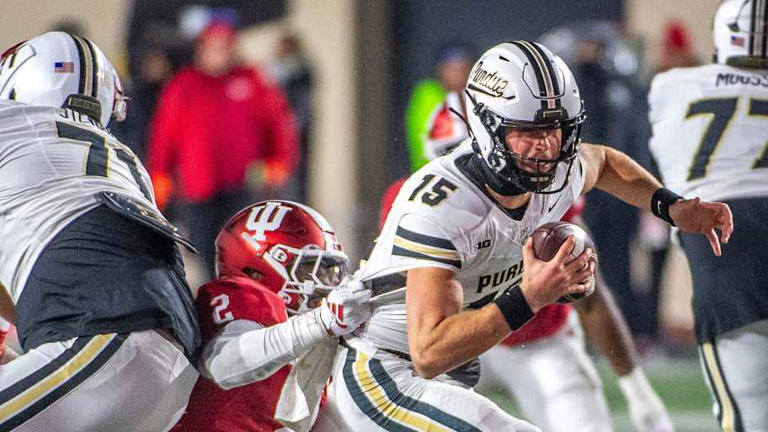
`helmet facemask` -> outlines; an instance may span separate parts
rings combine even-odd
[[[114,100],[112,112],[112,116],[116,121],[121,122],[125,120],[127,115],[127,105],[130,98],[125,95],[123,88],[119,78],[116,73],[112,71],[114,78],[115,82],[114,91]]]
[[[285,301],[288,312],[292,314],[299,314],[311,309],[316,301],[324,297],[334,289],[340,285],[349,272],[349,259],[342,251],[324,250],[312,245],[300,250],[282,245],[275,245],[264,257],[265,261],[284,279],[284,283],[278,294]]]
[[[563,108],[537,112],[535,122],[505,119],[482,103],[478,103],[470,92],[465,92],[473,105],[473,113],[479,118],[485,133],[491,138],[492,148],[485,159],[486,171],[490,187],[498,193],[509,195],[530,192],[545,194],[553,194],[562,191],[569,182],[573,164],[578,154],[580,129],[585,117],[583,111],[575,117],[569,119]],[[509,128],[523,131],[560,129],[562,133],[559,156],[554,159],[544,159],[527,157],[512,151],[506,146],[506,134]],[[562,161],[568,164],[564,181],[558,186],[552,189],[558,166]],[[535,167],[532,172],[522,168],[525,163]]]

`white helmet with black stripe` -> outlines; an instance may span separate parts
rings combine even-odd
[[[557,193],[566,186],[573,162],[577,156],[581,122],[585,119],[582,100],[573,75],[562,60],[541,44],[519,40],[500,44],[486,51],[475,64],[470,74],[465,91],[468,121],[475,151],[483,160],[483,169],[488,186],[497,192],[506,195],[513,195],[528,191],[539,193]],[[505,144],[505,132],[509,127],[524,130],[549,129],[562,129],[561,151],[557,159],[549,160],[528,158],[508,150]],[[568,164],[567,174],[561,185],[553,185],[556,169],[560,161]],[[519,168],[518,163],[526,160],[533,162],[537,168],[534,173]],[[556,167],[549,170],[537,169],[552,164]]]
[[[0,99],[8,99],[39,106],[67,107],[84,114],[106,126],[113,115],[119,121],[125,118],[126,102],[118,75],[101,50],[92,42],[87,39],[62,32],[49,32],[18,44],[5,51],[0,58]]]
[[[756,68],[761,69],[768,68],[768,0],[725,0],[719,7],[714,20],[714,26],[715,62],[745,68]]]

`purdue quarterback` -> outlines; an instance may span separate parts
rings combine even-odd
[[[720,254],[720,243],[713,229],[719,229],[724,242],[733,230],[727,205],[680,199],[624,154],[606,147],[579,143],[579,129],[586,115],[574,77],[562,60],[540,44],[517,40],[495,46],[483,54],[472,69],[465,91],[470,137],[449,155],[436,159],[412,175],[400,191],[369,260],[357,276],[374,290],[376,306],[369,323],[346,340],[348,348],[337,357],[329,406],[323,411],[316,427],[331,425],[348,430],[402,430],[531,431],[539,428],[507,415],[490,401],[470,390],[477,378],[476,357],[519,328],[541,308],[566,294],[582,293],[593,289],[595,268],[588,264],[588,253],[566,264],[573,242],[567,240],[553,260],[546,262],[535,259],[528,236],[541,223],[559,220],[577,197],[596,186],[638,207],[654,209],[657,215],[689,232],[705,232],[716,254]]]

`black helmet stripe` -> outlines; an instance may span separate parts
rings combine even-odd
[[[92,96],[96,99],[98,96],[98,73],[100,66],[98,63],[98,59],[96,51],[92,43],[89,39],[83,38],[82,39],[87,45],[91,55],[92,63]]]
[[[79,61],[79,81],[78,94],[85,94],[84,92],[85,90],[86,74],[84,66],[86,62],[84,52],[76,37],[70,34],[69,35],[73,41],[78,53]]]
[[[89,96],[93,96],[94,71],[93,56],[90,48],[84,40],[78,36],[70,35],[74,41],[77,48],[80,61],[80,81],[78,93]]]
[[[750,44],[750,56],[757,57],[765,58],[768,51],[768,0],[753,0],[752,9],[752,20],[750,24],[750,37],[755,44]]]
[[[534,48],[532,43],[520,40],[511,42],[520,49],[529,61],[536,77],[539,88],[539,95],[542,99],[542,109],[555,108],[555,102],[553,99],[555,96],[554,87],[552,81],[552,76],[554,76],[554,72],[550,72],[551,68],[551,63]]]
[[[552,63],[550,59],[546,54],[542,48],[538,43],[531,43],[532,48],[538,53],[543,60],[547,67],[546,68],[549,74],[552,83],[553,91],[555,96],[559,95],[560,93],[559,85],[556,73],[556,69]],[[560,102],[559,98],[557,99],[558,107]]]

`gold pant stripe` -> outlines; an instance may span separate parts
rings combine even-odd
[[[0,406],[0,423],[4,422],[14,415],[28,407],[76,374],[90,363],[117,335],[113,334],[94,336],[80,352],[54,372],[17,396]]]
[[[724,432],[736,432],[734,407],[727,390],[725,382],[716,360],[713,346],[711,342],[705,342],[701,347],[706,367],[709,372],[711,379],[711,384],[716,394],[716,398],[719,402],[719,408],[721,412],[721,427]]]
[[[368,367],[368,356],[358,351],[356,359],[353,366],[356,381],[365,394],[378,411],[388,418],[392,419],[402,424],[420,431],[429,432],[449,432],[449,429],[444,428],[442,425],[423,415],[409,410],[399,405],[390,399],[381,388]]]

